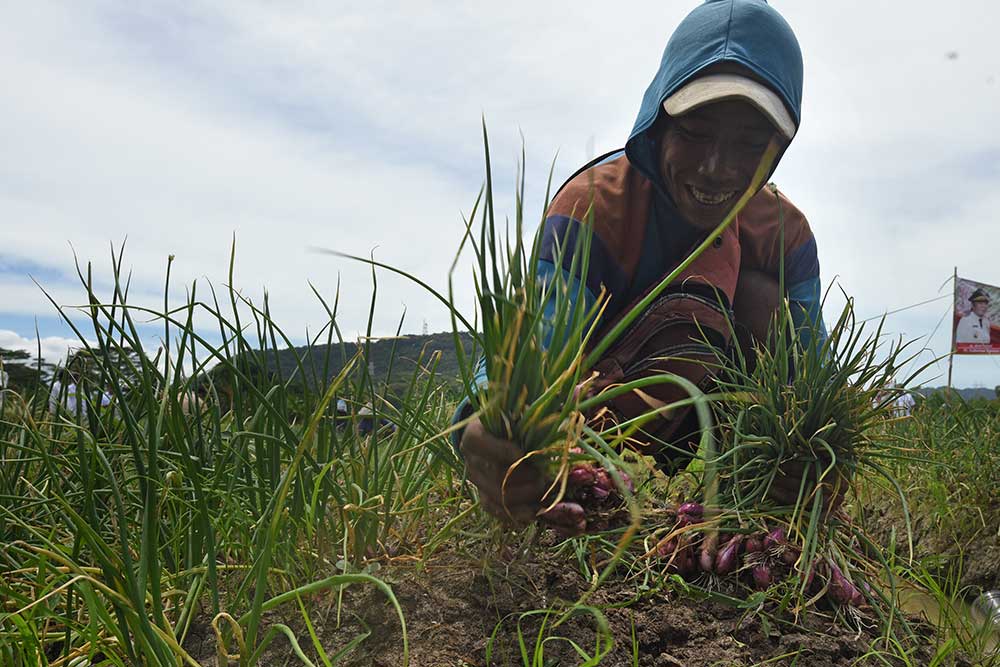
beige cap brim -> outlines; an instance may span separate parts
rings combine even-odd
[[[744,99],[762,112],[786,139],[792,139],[796,132],[796,125],[779,96],[768,87],[750,78],[736,74],[722,73],[698,77],[683,86],[664,101],[663,107],[670,116],[679,116],[710,103],[731,99]]]

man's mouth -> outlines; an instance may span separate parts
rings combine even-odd
[[[700,204],[708,206],[717,206],[729,200],[735,195],[735,191],[719,192],[710,192],[704,191],[692,185],[688,184],[687,189],[694,199]]]

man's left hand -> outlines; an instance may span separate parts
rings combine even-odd
[[[783,505],[795,505],[798,501],[803,478],[814,474],[813,466],[807,467],[805,463],[796,460],[784,462],[780,465],[767,494],[770,500]],[[823,495],[822,502],[825,516],[838,510],[843,503],[849,483],[840,473],[835,470],[829,473],[820,485],[820,489]],[[814,479],[808,479],[804,490],[808,495],[815,487]],[[812,497],[803,498],[808,504],[807,510],[811,508]]]

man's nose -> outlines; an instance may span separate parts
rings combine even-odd
[[[716,141],[710,145],[699,166],[698,171],[700,175],[715,181],[726,181],[736,176],[736,165],[733,159],[731,147],[726,142]]]

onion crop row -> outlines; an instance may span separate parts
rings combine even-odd
[[[440,355],[425,351],[397,396],[385,396],[386,383],[369,374],[364,349],[348,354],[336,326],[337,301],[322,304],[329,323],[310,343],[325,346],[326,354],[311,358],[299,354],[272,317],[267,298],[259,306],[228,287],[228,313],[214,291],[203,300],[194,284],[182,304],[170,304],[169,267],[162,308],[130,303],[121,253],[114,256],[112,290],[102,299],[89,266],[79,272],[86,297],[83,307],[59,309],[78,335],[87,368],[78,368],[82,409],[49,413],[46,387],[33,396],[7,395],[0,431],[0,663],[15,665],[104,657],[108,664],[194,664],[182,648],[203,607],[211,616],[239,619],[219,626],[227,642],[240,635],[242,665],[253,665],[274,634],[260,630],[271,608],[288,600],[280,591],[303,590],[339,571],[329,587],[338,587],[367,572],[369,557],[421,552],[427,516],[457,513],[451,492],[459,466],[449,445],[442,437],[454,400],[434,373]],[[357,428],[358,408],[367,403],[397,426],[362,435]],[[335,412],[335,397],[351,406],[347,416]],[[162,345],[149,351],[148,337],[158,331]],[[291,373],[280,365],[278,351],[293,361]],[[104,391],[112,393],[111,406],[101,406]]]

